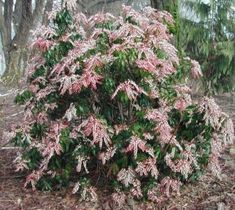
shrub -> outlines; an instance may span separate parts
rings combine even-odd
[[[41,29],[41,33],[30,47],[38,50],[37,54],[31,61],[29,65],[29,85],[27,90],[18,96],[16,100],[19,104],[26,103],[25,116],[21,124],[17,129],[13,141],[23,149],[16,161],[18,170],[25,170],[29,172],[24,186],[30,186],[34,189],[50,190],[74,183],[73,193],[79,193],[83,199],[97,199],[96,188],[107,189],[112,193],[112,198],[121,205],[129,194],[137,199],[146,199],[159,202],[170,196],[172,192],[179,193],[180,185],[197,179],[208,166],[219,177],[219,161],[220,153],[227,144],[233,140],[233,128],[232,121],[221,110],[212,98],[204,98],[198,103],[192,101],[190,97],[190,89],[186,84],[190,75],[197,78],[201,76],[199,64],[180,54],[170,42],[172,36],[167,28],[173,29],[174,20],[167,12],[160,12],[148,7],[141,14],[128,7],[123,7],[123,17],[115,17],[110,14],[96,14],[88,19],[84,14],[73,14],[73,5],[66,5],[53,16],[50,27]]]

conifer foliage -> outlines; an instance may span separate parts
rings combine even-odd
[[[28,70],[29,84],[28,89],[16,97],[16,102],[20,104],[26,104],[25,117],[17,128],[13,140],[16,145],[22,147],[21,154],[16,158],[17,170],[26,170],[28,175],[24,186],[36,189],[49,190],[73,184],[72,193],[78,193],[82,199],[97,200],[97,189],[101,190],[108,187],[115,202],[119,205],[125,202],[126,196],[132,196],[137,199],[147,199],[157,202],[167,199],[174,192],[179,193],[180,186],[187,181],[195,181],[208,165],[216,175],[220,175],[219,161],[220,154],[224,147],[233,140],[233,127],[232,122],[225,113],[221,111],[212,98],[203,98],[199,103],[193,103],[190,96],[190,89],[186,84],[187,79],[190,75],[198,77],[202,75],[199,66],[195,67],[196,62],[181,56],[170,42],[172,37],[168,29],[173,27],[174,22],[171,16],[166,12],[157,11],[149,7],[145,8],[141,14],[135,11],[130,7],[123,6],[122,16],[116,18],[110,14],[97,14],[89,18],[82,14],[74,14],[75,5],[65,1],[64,5],[56,15],[52,15],[51,19],[50,28],[44,29],[31,46],[38,52],[29,64]]]

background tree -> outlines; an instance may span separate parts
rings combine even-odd
[[[161,10],[165,10],[169,12],[173,12],[174,11],[176,6],[178,5],[178,0],[151,0],[151,6],[154,8]]]
[[[46,10],[50,9],[51,0],[39,0],[35,1],[31,0],[17,0],[14,4],[14,0],[7,0],[3,1],[0,1],[0,33],[5,63],[5,71],[3,76],[9,86],[13,84],[21,77],[22,73],[25,68],[25,64],[28,56],[26,45],[30,35],[30,30],[34,29],[42,15],[45,10],[45,5],[47,6]]]
[[[212,93],[227,91],[234,89],[235,75],[235,35],[234,31],[235,27],[234,14],[234,2],[229,0],[219,1],[211,1],[207,3],[204,1],[192,1],[184,0],[181,5],[181,24],[183,26],[180,31],[180,46],[190,54],[190,56],[197,60],[201,63],[204,74],[203,84],[205,88],[205,92]],[[193,14],[190,18],[186,16]]]
[[[15,84],[19,80],[23,73],[26,66],[26,62],[28,58],[28,54],[26,45],[30,37],[30,31],[34,29],[37,24],[41,21],[44,25],[48,25],[48,13],[54,8],[55,4],[61,4],[61,0],[16,0],[18,1],[10,0],[4,0],[0,2],[0,44],[2,56],[0,58],[0,65],[1,63],[0,76],[4,72],[3,76],[6,84],[10,85]],[[80,10],[88,15],[94,14],[99,11],[108,12],[112,13],[116,15],[120,13],[122,3],[133,6],[137,9],[139,9],[150,4],[150,0],[92,0],[88,1],[84,0],[77,0]]]
[[[202,83],[203,88],[206,93],[212,94],[218,92],[226,92],[234,89],[235,75],[235,35],[234,31],[235,27],[234,16],[235,12],[233,8],[235,3],[229,0],[221,1],[208,1],[198,0],[194,1],[188,0],[179,1],[151,0],[152,7],[162,10],[167,10],[174,15],[176,22],[176,42],[177,46],[180,51],[186,51],[190,56],[199,61],[202,66],[204,77]]]
[[[78,0],[79,7],[82,12],[86,12],[89,16],[98,12],[107,12],[111,13],[115,15],[119,15],[121,11],[122,4],[129,5],[133,6],[135,9],[139,9],[139,10],[145,7],[150,5],[150,0],[89,0],[91,1],[83,0]]]

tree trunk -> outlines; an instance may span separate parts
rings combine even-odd
[[[27,47],[26,47],[30,33],[30,30],[34,28],[34,26],[43,10],[45,0],[37,0],[35,9],[33,12],[32,5],[32,0],[16,0],[22,2],[17,6],[21,5],[21,11],[17,13],[20,14],[19,22],[15,20],[14,23],[18,22],[16,29],[15,35],[13,39],[9,35],[10,39],[9,44],[6,39],[2,38],[3,42],[5,59],[6,67],[5,71],[3,75],[3,81],[5,81],[6,85],[10,86],[14,86],[18,84],[18,80],[20,79],[24,72],[25,64],[25,58],[28,56]],[[11,11],[11,16],[13,15],[13,11]],[[6,24],[7,22],[5,19],[4,23]],[[12,24],[12,20],[8,23]],[[8,30],[6,34],[9,34]],[[12,1],[14,0],[9,0]],[[13,9],[13,4],[12,7]]]
[[[48,13],[52,11],[53,7],[53,1],[51,0],[47,0],[44,11],[42,22],[42,24],[47,26],[49,23],[48,17]]]
[[[151,6],[156,9],[163,10],[163,0],[151,0]]]
[[[156,9],[161,10],[165,10],[171,13],[173,13],[175,10],[178,4],[178,0],[151,0],[151,6]]]
[[[27,56],[27,51],[23,48],[20,48],[16,49],[12,49],[9,53],[8,61],[6,64],[6,68],[7,72],[4,73],[4,77],[3,78],[6,85],[11,86],[18,86],[22,75],[24,71],[25,65],[25,56]]]
[[[111,13],[115,15],[119,15],[121,11],[122,1],[123,0],[93,0],[89,1],[85,0],[80,0],[79,3],[80,8],[84,11],[85,9],[85,11],[88,15],[92,15],[97,13],[98,12],[107,12]]]

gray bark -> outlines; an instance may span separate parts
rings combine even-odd
[[[78,3],[80,7],[81,10],[85,11],[88,15],[92,15],[97,13],[98,12],[107,12],[111,13],[115,15],[119,15],[121,11],[122,1],[123,0],[93,0],[89,1],[85,0],[79,0]]]
[[[3,49],[5,58],[6,68],[3,77],[7,84],[8,85],[15,85],[19,79],[23,72],[24,67],[25,67],[24,63],[28,53],[26,46],[29,36],[30,30],[34,28],[35,23],[42,12],[44,7],[45,0],[37,0],[35,9],[33,11],[32,4],[32,0],[18,0],[14,10],[13,0],[6,0],[3,6],[4,6],[4,14],[0,13],[0,22],[1,36],[3,45]],[[12,23],[16,24],[15,29],[15,34],[12,39]]]
[[[48,16],[48,12],[52,11],[53,7],[53,1],[51,0],[47,0],[44,11],[42,23],[44,25],[48,25],[49,23]]]

